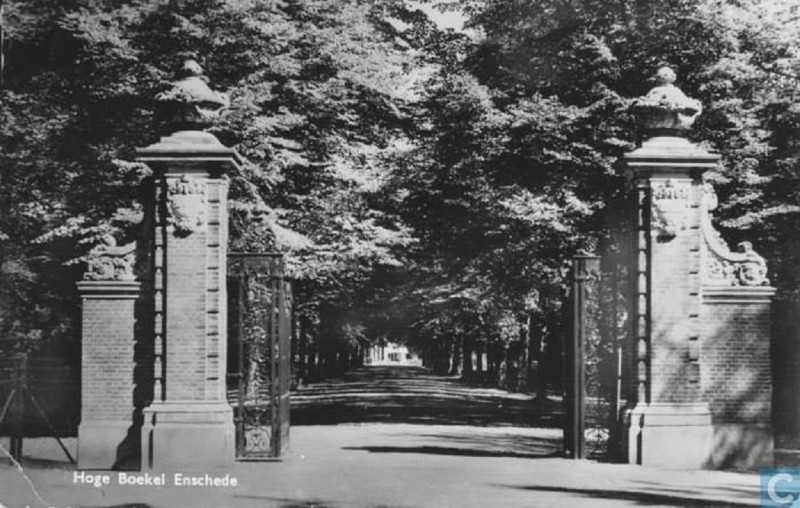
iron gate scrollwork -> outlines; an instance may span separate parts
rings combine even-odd
[[[565,405],[564,440],[565,454],[569,457],[615,460],[619,452],[617,444],[620,430],[619,419],[624,396],[622,392],[623,370],[622,344],[625,339],[626,304],[622,297],[626,282],[624,275],[611,261],[605,270],[601,270],[600,257],[580,255],[573,258],[572,288],[570,296],[570,333],[565,345]]]
[[[236,453],[238,459],[278,458],[283,454],[289,443],[290,408],[291,330],[291,286],[284,278],[283,257],[278,254],[233,254],[228,255],[228,303],[229,307],[228,376],[228,399],[234,409],[236,429]]]

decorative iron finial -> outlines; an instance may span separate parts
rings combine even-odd
[[[702,105],[699,101],[687,97],[674,83],[677,79],[674,71],[668,67],[662,67],[656,74],[657,86],[651,90],[648,94],[633,101],[631,109],[639,118],[649,135],[665,135],[680,136],[681,132],[689,129],[702,111]]]
[[[168,119],[173,123],[175,128],[182,130],[201,130],[211,125],[221,112],[229,106],[229,100],[228,95],[211,90],[206,83],[202,67],[194,60],[186,60],[180,72],[181,79],[175,81],[170,89],[157,95],[156,97]]]

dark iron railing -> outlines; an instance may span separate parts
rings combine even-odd
[[[291,287],[284,277],[283,257],[276,254],[229,254],[228,260],[229,339],[228,344],[228,398],[234,408],[237,434],[237,456],[241,459],[279,458],[288,446],[290,417],[289,395],[291,379]]]

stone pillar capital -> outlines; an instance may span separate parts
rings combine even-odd
[[[159,142],[137,150],[137,160],[147,163],[155,172],[186,173],[205,172],[215,176],[238,168],[242,162],[241,157],[232,149],[225,146],[212,134],[204,132],[230,103],[227,95],[212,90],[208,85],[201,66],[194,60],[186,60],[177,74],[178,78],[169,89],[156,96],[157,111],[168,120],[171,128],[176,130],[171,134],[161,138]]]
[[[164,173],[207,173],[213,176],[219,176],[238,169],[242,163],[242,158],[235,150],[225,146],[212,134],[206,132],[189,130],[176,132],[168,136],[162,137],[160,141],[147,147],[136,149],[137,160],[148,164],[154,171]]]
[[[699,179],[705,171],[715,168],[719,162],[721,156],[710,152],[684,138],[675,136],[656,136],[648,139],[638,148],[624,155],[623,160],[624,167],[637,179],[648,178],[654,176],[667,176]]]
[[[633,177],[638,179],[659,176],[682,177],[696,179],[701,177],[703,172],[714,167],[719,163],[720,156],[709,152],[685,138],[685,134],[702,111],[702,103],[686,96],[674,83],[676,79],[675,73],[666,66],[657,72],[658,85],[644,96],[633,100],[629,110],[638,118],[645,134],[645,140],[639,148],[623,156],[623,163]]]

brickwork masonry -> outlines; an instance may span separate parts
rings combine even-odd
[[[134,422],[134,407],[135,329],[136,325],[134,307],[140,295],[140,283],[133,281],[103,280],[81,281],[78,286],[83,298],[82,328],[82,399],[81,422],[79,428],[78,465],[79,469],[111,469],[127,459],[124,455],[130,446],[124,446]]]
[[[714,442],[710,463],[714,468],[742,468],[751,469],[773,466],[773,461],[771,333],[772,301],[775,291],[768,283],[765,261],[745,242],[739,246],[739,252],[732,252],[712,226],[709,213],[716,205],[716,197],[710,187],[706,185],[701,227],[702,231],[702,298],[700,342],[701,398],[709,402],[714,428]]]

